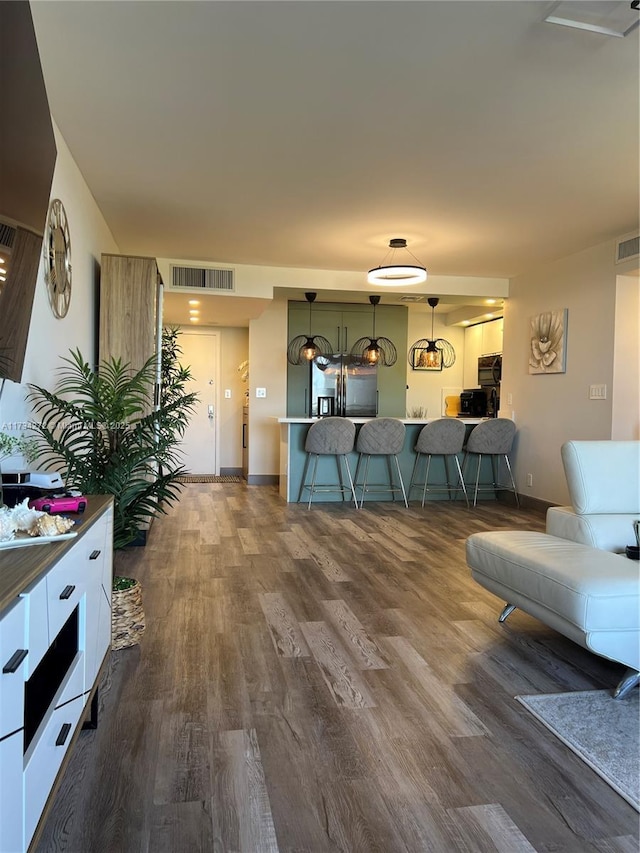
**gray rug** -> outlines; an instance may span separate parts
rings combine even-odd
[[[640,811],[640,692],[636,689],[624,700],[614,700],[610,691],[604,690],[540,695],[518,696],[514,697],[638,811]]]

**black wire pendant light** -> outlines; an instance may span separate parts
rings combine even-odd
[[[385,366],[393,366],[397,360],[397,349],[391,340],[385,337],[376,337],[375,315],[376,307],[380,300],[380,295],[370,295],[369,300],[373,307],[373,337],[363,337],[357,340],[351,348],[350,355],[354,362]]]
[[[317,295],[315,292],[305,292],[305,298],[309,304],[309,335],[299,335],[292,339],[287,348],[287,359],[290,364],[295,365],[300,365],[310,362],[319,355],[327,358],[333,354],[333,348],[330,342],[324,337],[320,335],[311,335],[311,307]]]
[[[452,367],[456,359],[454,347],[450,342],[442,338],[434,339],[434,318],[435,308],[439,302],[439,298],[431,297],[426,300],[432,309],[432,320],[431,339],[425,338],[416,341],[409,350],[408,357],[409,363],[413,369],[422,369],[439,370]]]

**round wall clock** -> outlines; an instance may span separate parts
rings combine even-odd
[[[53,199],[50,204],[43,245],[45,279],[52,311],[57,318],[62,318],[66,316],[70,304],[72,281],[71,254],[71,246],[69,228],[64,206],[59,199]]]

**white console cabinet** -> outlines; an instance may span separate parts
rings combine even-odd
[[[78,518],[77,537],[62,542],[46,543],[0,550],[0,772],[0,853],[24,853],[36,839],[38,824],[44,820],[47,802],[88,710],[88,705],[96,692],[100,672],[110,650],[113,520],[112,498],[105,496],[91,496],[85,515]]]

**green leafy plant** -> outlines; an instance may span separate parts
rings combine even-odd
[[[187,392],[185,386],[191,377],[188,369],[164,366],[163,373],[167,380],[160,396],[160,405],[154,409],[156,369],[153,357],[137,372],[116,358],[103,361],[95,372],[78,350],[71,350],[59,371],[59,379],[54,392],[32,384],[28,397],[32,404],[36,422],[33,427],[37,437],[41,464],[60,471],[68,487],[80,489],[84,494],[110,494],[114,496],[114,548],[120,548],[132,542],[151,517],[155,517],[179,499],[181,485],[178,478],[184,473],[179,446],[197,399],[197,394]],[[175,352],[163,354],[165,358],[176,358]]]
[[[38,450],[38,445],[35,439],[23,435],[17,436],[13,436],[5,432],[0,432],[0,462],[4,459],[18,454],[22,455],[27,463],[33,462],[37,458]]]

